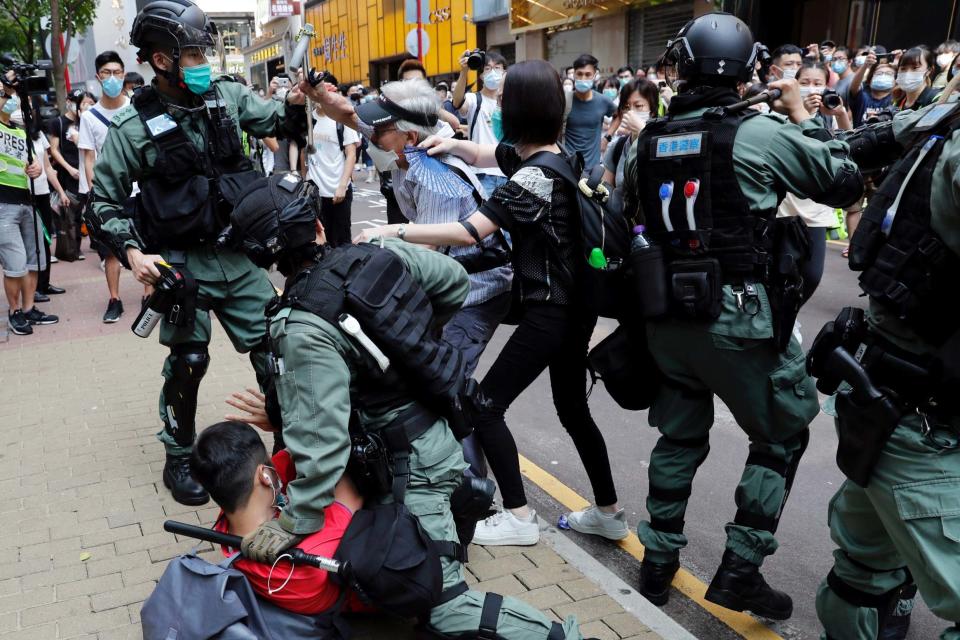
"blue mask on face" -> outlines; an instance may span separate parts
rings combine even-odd
[[[11,115],[17,111],[20,108],[19,99],[17,96],[10,96],[3,105],[2,110],[5,114]]]
[[[110,77],[102,81],[102,88],[105,95],[111,98],[115,98],[119,96],[123,87],[123,81],[119,78],[113,75],[110,76]]]
[[[612,100],[616,98],[619,92],[615,89],[609,88],[603,90],[603,95],[607,97]]]
[[[577,92],[581,93],[585,93],[590,91],[593,87],[593,80],[583,80],[579,79],[575,81],[575,88]]]
[[[834,72],[838,74],[841,74],[845,72],[848,66],[847,62],[843,60],[837,60],[832,62],[831,67]]]
[[[886,91],[892,89],[894,84],[894,76],[887,74],[874,76],[871,82],[870,88],[879,91]]]
[[[197,95],[202,95],[209,89],[211,80],[211,67],[209,63],[189,67],[183,67],[184,83],[191,92]]]

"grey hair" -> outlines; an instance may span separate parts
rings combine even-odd
[[[417,132],[419,141],[439,132],[440,128],[439,112],[441,105],[434,88],[424,79],[415,79],[411,80],[389,82],[381,88],[381,93],[391,101],[406,109],[415,113],[438,115],[437,125],[430,127],[420,125],[403,120],[396,121],[396,128],[402,132]]]

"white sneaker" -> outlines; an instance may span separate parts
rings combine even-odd
[[[500,546],[513,545],[524,546],[537,544],[540,537],[539,526],[535,511],[531,510],[529,520],[521,520],[507,510],[503,510],[487,518],[477,524],[473,540],[474,544],[486,546]]]
[[[596,535],[612,540],[620,540],[625,538],[630,534],[626,521],[624,509],[620,509],[614,514],[608,514],[601,511],[594,505],[583,511],[570,512],[567,516],[567,522],[572,529],[581,533]]]

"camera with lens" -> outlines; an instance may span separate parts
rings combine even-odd
[[[4,71],[13,70],[15,77],[12,83],[16,86],[18,93],[25,95],[45,95],[51,90],[51,82],[48,74],[40,75],[33,75],[38,71],[48,72],[53,70],[52,60],[39,60],[33,63],[20,62],[10,53],[0,54],[0,65],[4,66]]]
[[[874,124],[891,121],[894,117],[897,111],[896,107],[888,107],[865,117],[864,120],[864,124]]]
[[[832,89],[825,89],[822,94],[821,99],[823,106],[830,110],[834,110],[842,106],[842,99],[836,91]]]
[[[475,49],[469,53],[467,57],[467,67],[475,71],[478,71],[483,69],[485,65],[485,52],[479,49]]]

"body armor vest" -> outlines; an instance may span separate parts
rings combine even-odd
[[[735,176],[733,150],[737,130],[743,121],[759,113],[751,109],[731,114],[710,110],[698,118],[678,119],[669,116],[652,120],[646,125],[637,143],[636,182],[647,235],[663,247],[667,264],[679,258],[708,257],[718,259],[724,279],[763,276],[768,254],[759,243],[776,211],[752,212]]]
[[[328,250],[316,264],[300,272],[288,286],[277,309],[288,307],[308,311],[338,327],[344,313],[355,317],[363,331],[390,360],[390,366],[384,373],[370,357],[361,369],[360,404],[368,409],[385,411],[394,408],[397,402],[414,397],[423,404],[448,418],[457,435],[456,417],[450,409],[458,406],[468,384],[460,351],[441,340],[429,299],[424,291],[408,272],[402,260],[390,251],[368,243],[357,245],[347,245]]]
[[[135,94],[133,101],[141,121],[157,152],[157,157],[149,175],[140,180],[136,208],[136,225],[145,242],[153,249],[164,248],[183,249],[214,240],[226,224],[231,206],[224,196],[221,180],[224,176],[252,171],[252,163],[244,156],[236,122],[228,115],[225,102],[214,84],[204,96],[207,149],[198,149],[177,121],[172,118],[153,87],[145,87]]]
[[[867,207],[851,241],[849,263],[852,270],[861,272],[859,282],[862,290],[874,300],[893,312],[921,337],[936,346],[942,345],[957,329],[957,317],[960,312],[960,299],[953,293],[957,291],[956,280],[960,273],[960,257],[945,244],[931,227],[931,192],[933,173],[946,142],[960,126],[960,116],[955,109],[926,127],[922,118],[916,128],[918,136],[905,155],[894,165]]]

